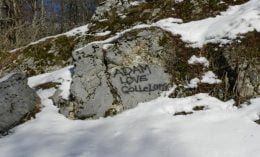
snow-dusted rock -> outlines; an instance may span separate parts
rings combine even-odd
[[[4,133],[5,132],[9,129],[22,122],[23,118],[27,118],[25,117],[30,114],[36,107],[36,105],[40,103],[37,95],[36,92],[27,85],[27,79],[23,74],[19,73],[14,73],[3,78],[0,82],[0,133]]]

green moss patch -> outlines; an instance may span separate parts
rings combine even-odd
[[[51,69],[51,67],[59,66],[62,67],[68,65],[70,60],[72,56],[72,52],[75,48],[75,46],[79,43],[79,39],[75,37],[68,37],[64,35],[65,36],[60,36],[55,38],[51,38],[33,45],[30,45],[15,52],[11,53],[1,53],[0,60],[0,67],[6,72],[12,71],[13,69],[17,68],[22,70],[26,72],[28,76],[30,76],[38,74],[47,72],[48,69]],[[27,62],[30,62],[31,65],[27,65]]]

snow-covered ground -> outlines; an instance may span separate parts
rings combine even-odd
[[[37,85],[39,85],[50,82],[61,83],[61,85],[59,88],[61,91],[61,95],[64,99],[68,99],[68,98],[70,94],[69,89],[70,91],[70,87],[72,80],[73,66],[69,66],[64,68],[63,68],[59,70],[55,71],[51,73],[47,73],[32,77],[31,76],[28,80],[28,85],[32,88],[37,87]]]
[[[54,93],[56,89],[38,90],[43,106],[42,111],[37,114],[36,118],[14,128],[10,135],[0,138],[0,157],[160,157],[260,157],[260,126],[253,121],[259,119],[260,111],[260,98],[252,99],[250,105],[245,105],[241,108],[237,108],[233,106],[234,101],[223,102],[206,94],[198,94],[190,97],[173,99],[162,96],[152,101],[140,104],[135,108],[124,112],[114,117],[105,118],[101,118],[97,120],[70,120],[58,113],[58,108],[54,106],[50,98]],[[216,42],[225,43],[243,33],[255,30],[260,31],[260,0],[252,0],[242,5],[231,7],[229,10],[216,17],[182,24],[180,19],[175,19],[171,18],[162,20],[152,25],[139,25],[119,33],[114,36],[102,42],[108,47],[109,43],[123,35],[123,34],[132,30],[154,26],[160,27],[175,34],[181,35],[183,40],[192,44],[192,46],[199,47],[208,42]],[[67,67],[58,71],[33,77],[29,79],[29,86],[34,87],[40,84],[52,81],[62,83],[59,88],[63,90],[62,97],[67,98],[69,94],[69,88],[71,80],[71,67]],[[189,83],[195,88],[198,82],[210,82],[219,83],[214,73],[209,71],[202,76],[202,80],[196,78]],[[204,64],[206,68],[208,64],[206,58],[194,58],[189,64]],[[71,32],[79,32],[87,30],[87,26],[74,30]],[[193,108],[197,106],[204,106],[204,110],[197,111]],[[187,115],[174,115],[182,112],[192,113]]]
[[[114,117],[104,118],[96,120],[70,120],[58,113],[58,108],[54,106],[49,97],[54,94],[55,89],[39,90],[38,93],[41,98],[43,106],[42,111],[36,115],[36,119],[31,120],[13,129],[10,135],[0,138],[0,157],[134,157],[171,157],[175,156],[180,157],[260,157],[260,126],[253,121],[258,119],[260,114],[260,98],[252,100],[250,105],[239,108],[233,107],[233,101],[223,102],[206,94],[198,94],[190,97],[173,99],[162,96],[157,99],[150,102],[140,104],[135,108],[124,112]],[[58,71],[30,78],[29,83],[32,87],[47,81],[62,82],[60,88],[65,90],[64,94],[66,95],[70,78],[71,67],[67,67]],[[188,115],[173,115],[184,111],[193,113]],[[193,109],[197,106],[204,106],[205,110],[199,111]]]

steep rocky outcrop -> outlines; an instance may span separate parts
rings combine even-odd
[[[232,98],[236,99],[237,103],[239,104],[252,97],[260,95],[260,44],[259,46],[260,40],[260,33],[255,31],[246,34],[231,43],[226,45],[222,47],[215,45],[208,45],[204,48],[208,49],[208,57],[212,63],[212,67],[218,76],[224,80],[223,84],[227,92],[221,96],[219,94],[219,98],[226,100]],[[221,93],[225,93],[224,91],[219,92]]]
[[[250,32],[238,38],[231,43],[225,45],[213,44],[208,44],[200,49],[184,48],[189,50],[182,51],[181,53],[177,53],[178,61],[177,59],[178,64],[174,64],[172,67],[172,72],[175,76],[174,81],[175,82],[182,85],[177,87],[175,91],[170,97],[182,97],[192,95],[196,93],[203,92],[209,93],[214,96],[220,99],[225,101],[230,99],[234,99],[236,101],[236,105],[238,105],[253,97],[256,97],[260,95],[259,87],[260,83],[260,65],[260,49],[259,45],[260,37],[260,33],[256,32]],[[212,84],[198,83],[198,88],[184,88],[184,85],[189,83],[192,78],[198,77],[206,70],[210,70],[214,72],[222,82],[218,84]],[[191,54],[202,55],[206,57],[209,61],[209,66],[210,67],[206,68],[198,64],[196,65],[189,65],[187,62]],[[178,47],[182,49],[183,46],[179,45]]]
[[[208,44],[201,48],[193,48],[189,47],[177,36],[175,36],[157,27],[148,27],[150,28],[135,29],[124,34],[117,39],[108,43],[97,42],[91,43],[79,50],[74,52],[75,71],[71,88],[71,100],[61,107],[61,111],[69,117],[82,119],[89,118],[96,118],[116,114],[124,110],[135,107],[138,103],[151,100],[159,96],[163,91],[167,91],[171,87],[176,86],[175,91],[169,96],[174,97],[182,97],[192,95],[198,93],[208,93],[223,100],[235,99],[238,105],[252,97],[259,96],[259,69],[259,44],[251,45],[251,49],[246,48],[249,42],[257,42],[260,38],[259,33],[255,32],[246,34],[244,37],[238,39],[232,43],[220,46],[216,44]],[[214,72],[219,79],[214,83],[199,81],[196,87],[190,87],[189,85],[195,77],[202,80],[205,74],[210,74],[214,76]],[[208,58],[209,62],[207,66],[199,63],[192,65],[187,61],[194,55],[199,56],[203,55]]]
[[[16,74],[10,74],[1,79],[0,80],[0,130],[0,134],[4,133],[10,129],[11,128],[29,118],[36,112],[37,108],[40,103],[39,97],[37,96],[36,92],[27,85],[27,79],[24,74],[18,73],[14,73]]]

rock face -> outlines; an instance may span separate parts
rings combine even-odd
[[[76,116],[79,118],[98,117],[103,116],[105,112],[109,109],[113,101],[113,97],[111,92],[109,86],[106,74],[106,68],[102,59],[100,56],[102,51],[100,51],[101,49],[96,50],[97,48],[101,48],[96,45],[96,47],[94,46],[88,47],[75,56],[75,59],[77,59],[74,78],[73,77],[73,82],[71,86],[71,93],[74,97],[75,103],[77,104],[76,111]]]
[[[250,40],[257,41],[260,39],[259,33],[250,33],[242,40],[221,47],[218,45],[207,45],[202,49],[189,47],[178,36],[174,36],[167,32],[159,28],[153,27],[137,29],[127,32],[110,42],[93,42],[78,50],[73,53],[73,57],[75,68],[71,89],[71,99],[68,101],[54,99],[55,104],[60,107],[60,112],[68,117],[77,119],[96,118],[112,115],[134,107],[139,103],[149,101],[158,97],[162,92],[167,90],[175,84],[177,89],[171,94],[171,97],[183,97],[192,95],[198,93],[208,93],[223,100],[235,99],[238,105],[252,97],[259,96],[260,83],[259,76],[260,71],[259,60],[259,49],[257,44],[249,50],[246,46]],[[208,67],[201,64],[197,64],[191,65],[188,61],[193,55],[200,56],[203,54],[208,60]],[[201,80],[209,72],[215,75],[219,83],[209,83]],[[190,87],[195,78],[199,81],[196,87]]]
[[[0,80],[0,130],[0,134],[4,133],[5,132],[9,129],[22,122],[26,116],[30,116],[28,115],[33,112],[36,107],[36,105],[40,103],[37,95],[36,92],[27,85],[27,79],[23,74],[19,73],[14,73],[16,74],[11,74],[1,79]]]
[[[94,34],[107,31],[112,32],[108,35],[94,40],[89,40],[89,36],[85,38],[87,44],[85,47],[73,52],[73,62],[75,66],[75,71],[71,88],[71,97],[69,101],[59,99],[58,95],[53,99],[55,104],[60,107],[60,112],[68,117],[79,119],[91,118],[95,118],[112,115],[131,108],[135,107],[138,103],[148,101],[156,98],[164,91],[168,90],[173,84],[176,85],[176,89],[171,95],[171,97],[183,97],[192,95],[198,93],[208,93],[223,100],[235,99],[238,104],[253,97],[260,95],[260,86],[259,45],[260,37],[258,32],[253,35],[247,34],[244,39],[239,39],[229,44],[224,45],[214,44],[207,44],[200,48],[191,48],[189,44],[182,41],[180,36],[174,35],[152,25],[148,28],[129,30],[140,23],[150,24],[163,18],[170,17],[180,18],[185,22],[202,19],[211,16],[216,16],[230,5],[239,4],[249,0],[229,1],[210,3],[206,0],[188,1],[183,1],[176,3],[172,1],[159,0],[155,1],[139,1],[139,5],[135,5],[134,0],[106,0],[97,10],[92,19],[92,24],[89,25],[89,32]],[[188,61],[192,56],[205,57],[208,62],[207,67],[200,63],[190,65]],[[211,74],[218,83],[210,83],[204,80],[207,74]],[[250,50],[247,45],[251,45]]]
[[[137,31],[133,31],[129,34],[125,35],[117,40],[116,42],[108,44],[99,44],[93,43],[78,51],[74,52],[73,56],[75,65],[75,70],[71,87],[72,104],[70,103],[61,107],[61,112],[68,116],[68,113],[74,112],[74,117],[82,119],[87,118],[96,118],[115,114],[124,110],[135,107],[138,103],[148,101],[157,98],[163,91],[167,91],[171,86],[171,76],[166,71],[163,58],[165,50],[159,44],[161,40],[166,33],[157,28],[151,29],[144,29]],[[65,110],[70,108],[71,104],[74,111],[69,112]],[[162,54],[159,57],[158,54]]]
[[[160,66],[151,64],[140,64],[136,65],[132,65],[127,67],[117,67],[112,69],[111,71],[111,75],[110,79],[112,82],[113,87],[115,88],[119,95],[123,106],[123,109],[129,109],[135,107],[139,102],[143,102],[148,101],[154,99],[158,97],[162,91],[166,91],[171,87],[170,80],[170,75],[164,72],[164,68]]]
[[[256,97],[260,95],[260,45],[255,43],[260,43],[260,33],[256,32],[250,32],[245,34],[243,38],[235,40],[235,41],[220,48],[218,45],[208,45],[204,48],[209,52],[207,57],[211,63],[211,67],[222,80],[222,87],[218,87],[224,89],[219,91],[214,95],[217,96],[222,100],[235,99],[238,105],[239,104],[253,97]]]

